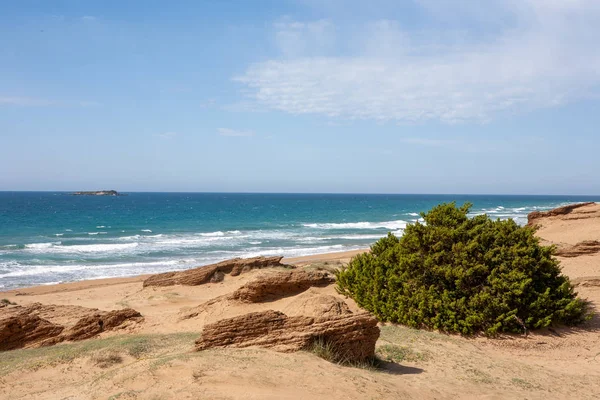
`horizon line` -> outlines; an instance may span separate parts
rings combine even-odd
[[[287,192],[255,191],[162,191],[123,191],[112,189],[100,189],[98,190],[0,190],[0,193],[70,193],[85,191],[107,191],[114,190],[119,193],[123,194],[132,193],[165,193],[198,194],[269,194],[276,195],[280,194],[303,195],[394,195],[417,196],[429,195],[436,196],[540,196],[538,197],[547,196],[566,197],[570,196],[585,197],[600,197],[600,194],[544,194],[516,193],[512,194],[508,193],[410,193],[390,192],[386,193],[382,192]]]

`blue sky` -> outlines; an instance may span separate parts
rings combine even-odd
[[[358,1],[352,0],[208,1],[22,1],[1,3],[0,9],[0,190],[68,190],[110,188],[125,191],[242,191],[297,192],[577,194],[600,194],[600,53],[597,42],[600,32],[600,2],[595,0],[404,0]]]

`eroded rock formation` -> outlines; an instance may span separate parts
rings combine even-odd
[[[140,313],[132,309],[115,310],[107,312],[83,307],[73,306],[43,305],[38,302],[26,307],[18,306],[0,308],[0,351],[27,347],[48,346],[64,341],[76,341],[90,338],[104,331],[108,331],[122,327],[127,322],[137,323],[141,321],[142,317]]]
[[[12,350],[18,348],[27,347],[32,344],[40,342],[45,339],[58,336],[63,331],[64,327],[50,322],[36,315],[30,315],[26,313],[20,313],[15,315],[0,317],[0,351]]]
[[[577,257],[583,255],[587,255],[596,253],[600,252],[600,241],[594,240],[586,240],[578,243],[572,246],[561,246],[556,249],[555,255],[563,257]]]
[[[380,332],[377,326],[377,320],[367,313],[332,315],[320,317],[302,316],[294,316],[290,317],[281,312],[270,310],[260,312],[255,312],[219,321],[205,326],[201,336],[196,342],[196,350],[202,350],[215,347],[242,347],[257,346],[272,349],[283,352],[292,352],[310,348],[317,340],[327,342],[332,346],[339,358],[349,362],[364,360],[374,355],[375,345]]]
[[[288,271],[260,277],[242,286],[233,293],[229,298],[248,303],[253,303],[271,301],[298,294],[305,291],[311,287],[318,287],[327,286],[335,282],[335,277],[331,274],[325,271],[310,271],[298,270],[296,271]]]
[[[335,278],[331,273],[324,271],[308,271],[296,269],[296,270],[269,273],[259,276],[231,293],[214,298],[193,308],[185,310],[181,315],[180,319],[184,320],[196,317],[202,313],[212,310],[218,304],[225,304],[234,305],[237,303],[258,303],[274,301],[287,297],[294,296],[303,292],[312,287],[321,287],[326,286],[335,282]]]
[[[578,208],[586,206],[596,204],[593,202],[588,202],[584,203],[580,203],[572,204],[556,208],[551,210],[545,211],[535,211],[528,214],[528,225],[535,225],[540,218],[550,217],[569,214],[574,210]]]
[[[192,286],[204,284],[210,282],[217,282],[222,280],[225,274],[236,276],[251,270],[264,268],[279,267],[294,268],[281,263],[282,256],[275,257],[258,257],[243,259],[239,258],[228,260],[215,264],[200,267],[188,270],[175,272],[169,272],[153,275],[146,279],[143,284],[144,287],[153,286],[161,286],[184,285]]]

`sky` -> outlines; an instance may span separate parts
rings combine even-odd
[[[85,190],[225,192],[567,194],[600,194],[600,23],[600,1],[594,0],[271,0],[138,1],[22,0],[0,2],[0,190]]]

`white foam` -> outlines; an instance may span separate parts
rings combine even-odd
[[[373,222],[338,223],[314,223],[304,224],[302,225],[309,228],[322,229],[384,229],[401,229],[406,228],[407,222],[402,220],[397,220],[395,221]]]
[[[225,236],[225,233],[221,231],[216,231],[218,232],[200,233],[196,234],[199,236],[208,237],[221,237]]]
[[[316,254],[340,252],[354,250],[358,250],[365,247],[363,246],[346,246],[339,244],[337,245],[325,246],[309,247],[285,248],[283,247],[259,249],[261,248],[250,248],[243,252],[235,253],[236,254],[228,253],[228,257],[252,257],[261,256],[281,255],[285,257],[296,257]]]
[[[167,261],[143,262],[120,263],[114,264],[103,264],[99,265],[93,264],[46,265],[18,265],[18,270],[12,271],[4,274],[0,274],[0,278],[11,277],[35,276],[62,273],[71,273],[79,271],[89,271],[93,270],[139,268],[161,266],[165,266],[166,267],[194,261],[195,260],[169,260]],[[12,269],[15,269],[15,264],[11,265]]]
[[[27,249],[47,249],[52,247],[55,245],[59,245],[62,243],[60,242],[51,242],[49,243],[38,243],[26,244],[25,247]]]
[[[134,235],[132,236],[126,236],[118,238],[120,240],[137,240],[143,237],[140,235]]]
[[[59,237],[65,235],[62,233],[53,234],[56,236]]]
[[[410,212],[412,213],[408,213],[407,215],[414,216],[419,216],[419,214],[418,213]]]
[[[148,229],[143,229],[140,231],[145,232],[152,233],[152,230]]]
[[[101,228],[105,228],[105,226],[103,225],[99,225],[101,226],[96,226],[96,228],[100,229]]]
[[[107,232],[88,232],[88,235],[95,235],[102,234],[100,235],[104,234],[107,234]]]
[[[341,236],[332,238],[332,240],[338,239],[349,240],[365,240],[380,239],[384,236],[382,235],[350,235],[346,236]],[[399,231],[393,231],[394,234]]]
[[[29,244],[25,246],[25,250],[33,252],[46,253],[93,253],[115,251],[121,251],[134,248],[138,246],[137,242],[133,243],[117,244],[97,244],[75,245],[62,246],[60,241],[55,243],[45,243]]]

